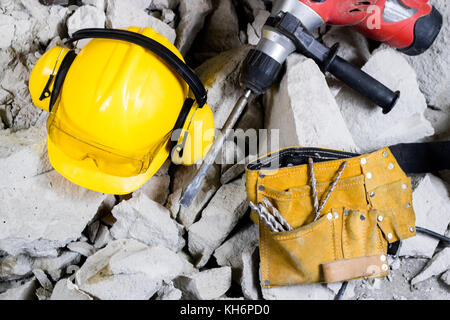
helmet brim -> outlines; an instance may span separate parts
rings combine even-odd
[[[115,195],[124,195],[129,194],[137,190],[143,185],[158,171],[168,158],[170,151],[170,141],[156,153],[147,171],[143,174],[132,177],[120,177],[107,174],[100,171],[93,161],[85,160],[75,160],[68,156],[53,143],[48,136],[48,153],[50,162],[55,170],[70,181],[80,186],[97,192]]]

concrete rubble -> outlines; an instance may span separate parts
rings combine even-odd
[[[190,252],[196,261],[196,267],[200,268],[206,264],[213,253],[223,242],[245,213],[248,207],[248,202],[243,184],[238,182],[222,186],[217,192],[208,205],[203,211],[201,219],[190,227],[188,233],[188,244]]]
[[[81,291],[77,286],[67,279],[63,279],[56,284],[51,296],[49,300],[72,300],[70,301],[80,300],[84,301],[89,300],[93,300],[93,298],[87,294]]]
[[[159,245],[164,246],[176,252],[182,249],[185,245],[185,241],[182,237],[184,233],[184,228],[171,218],[169,210],[142,194],[139,196],[122,202],[113,209],[112,213],[117,220],[111,230],[111,234],[114,239],[134,239],[151,246],[155,246]]]
[[[427,174],[420,182],[413,192],[413,207],[416,214],[416,225],[433,231],[443,235],[450,223],[450,199],[446,185],[442,180],[431,174]],[[425,235],[419,234],[415,237],[403,241],[399,254],[402,256],[415,256],[431,258],[440,241]]]
[[[124,299],[125,300],[146,300],[151,298],[162,286],[162,281],[170,281],[180,275],[192,272],[192,267],[187,261],[168,249],[160,246],[150,247],[144,244],[134,240],[118,240],[112,242],[106,247],[87,259],[87,260],[76,274],[76,285],[82,290],[94,297],[104,300]]]
[[[407,56],[387,46],[367,39],[355,31],[345,27],[323,27],[313,32],[327,47],[340,42],[339,55],[366,71],[392,89],[401,90],[401,98],[391,113],[383,115],[380,109],[329,74],[323,74],[314,61],[297,54],[289,56],[277,82],[264,96],[252,99],[236,125],[247,139],[241,145],[239,138],[227,141],[222,155],[209,172],[197,198],[188,209],[178,203],[187,185],[197,171],[198,166],[175,166],[169,159],[149,181],[133,193],[119,196],[102,194],[76,186],[53,169],[47,156],[47,113],[33,106],[28,87],[31,71],[38,60],[49,48],[63,44],[77,30],[85,28],[126,28],[133,26],[154,28],[179,49],[189,66],[194,69],[208,91],[208,104],[214,112],[216,130],[222,128],[236,101],[243,92],[240,83],[241,64],[262,35],[261,29],[270,13],[272,1],[252,0],[0,0],[0,243],[0,300],[113,300],[117,299],[154,300],[256,300],[261,299],[332,300],[340,290],[342,283],[306,285],[263,289],[260,283],[258,228],[250,219],[245,189],[245,164],[273,150],[294,145],[330,148],[362,153],[399,143],[448,140],[450,136],[450,82],[448,53],[450,49],[450,6],[446,0],[431,0],[444,16],[443,29],[431,49],[419,56]],[[450,247],[443,242],[419,233],[416,237],[403,241],[398,256],[389,256],[390,274],[387,278],[350,281],[343,300],[376,300],[450,299]],[[413,176],[413,205],[419,226],[450,237],[450,175],[446,172]],[[257,133],[258,148],[253,148],[251,141],[253,132]],[[77,43],[77,49],[83,48],[90,40]],[[268,129],[262,133],[253,129]]]
[[[238,231],[218,248],[214,251],[214,256],[217,262],[221,266],[228,266],[232,267],[234,280],[239,281],[242,276],[244,266],[243,255],[245,251],[252,251],[258,244],[258,229],[256,225],[250,222]]]
[[[10,289],[0,294],[0,301],[3,300],[33,300],[35,292],[37,286],[36,279],[34,278],[17,287],[13,288]]]
[[[176,279],[174,282],[175,287],[179,288],[183,293],[183,299],[192,300],[210,300],[217,299],[227,292],[231,285],[231,267],[223,267],[221,268],[211,269],[193,274],[189,276],[182,276]]]
[[[431,277],[442,274],[450,269],[450,247],[444,249],[436,254],[427,264],[420,274],[413,278],[411,282],[414,285]]]

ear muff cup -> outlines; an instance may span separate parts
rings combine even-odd
[[[171,157],[172,162],[176,164],[187,165],[193,165],[203,158],[209,151],[214,140],[215,136],[214,116],[210,107],[206,105],[202,108],[197,108],[194,106],[190,111],[182,128],[173,132],[177,135],[174,136],[179,138],[176,145],[172,150]]]
[[[39,59],[32,70],[29,81],[29,91],[34,105],[43,110],[48,112],[51,95],[54,87],[55,79],[65,57],[70,51],[69,49],[57,46],[49,50],[43,55]]]

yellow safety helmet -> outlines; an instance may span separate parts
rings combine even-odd
[[[61,47],[52,48],[39,59],[31,74],[29,85],[32,100],[36,106],[51,113],[47,122],[48,137],[48,151],[51,164],[62,175],[76,184],[98,192],[121,195],[130,193],[138,189],[154,175],[171,154],[174,163],[190,165],[200,160],[208,151],[214,139],[214,122],[212,110],[206,105],[206,90],[196,75],[185,63],[180,53],[167,39],[150,28],[131,27],[127,30],[99,29],[86,29],[75,32],[68,44],[82,39],[93,38],[77,55],[73,50]],[[196,100],[190,98],[190,88]],[[172,149],[172,140],[176,141],[176,146]]]

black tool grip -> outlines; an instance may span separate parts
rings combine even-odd
[[[368,74],[338,56],[336,56],[328,66],[327,71],[356,91],[371,100],[383,109],[383,113],[386,114],[390,112],[397,102],[400,96],[400,92],[398,91],[394,92]]]

